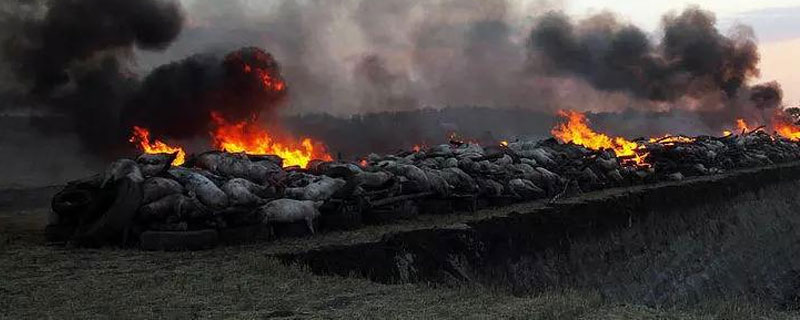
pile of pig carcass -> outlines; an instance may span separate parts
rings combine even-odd
[[[228,238],[267,239],[277,236],[311,235],[321,230],[356,228],[363,223],[382,223],[419,214],[436,214],[521,201],[539,199],[556,199],[603,188],[679,179],[689,176],[713,174],[736,168],[761,166],[800,159],[799,143],[760,131],[740,135],[640,141],[640,151],[646,163],[633,164],[630,159],[619,159],[609,150],[592,150],[573,144],[558,143],[555,139],[510,142],[506,145],[488,146],[454,141],[422,150],[381,156],[372,153],[360,163],[312,161],[307,168],[282,168],[281,159],[274,156],[258,156],[214,151],[192,156],[181,166],[172,166],[173,154],[144,154],[134,160],[122,159],[111,164],[104,173],[69,183],[53,200],[53,221],[46,231],[51,240],[90,246],[114,244],[139,245],[148,249],[200,248],[213,245]]]

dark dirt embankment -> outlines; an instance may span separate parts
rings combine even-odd
[[[605,299],[655,306],[693,305],[709,299],[745,299],[788,309],[800,307],[800,222],[800,164],[792,163],[773,167],[747,170],[677,182],[598,192],[544,206],[519,207],[511,213],[464,221],[447,227],[423,228],[390,234],[377,241],[325,247],[297,253],[281,254],[282,259],[306,263],[316,273],[359,274],[380,282],[393,283],[399,282],[480,283],[503,286],[518,294],[539,293],[555,288],[598,290]]]

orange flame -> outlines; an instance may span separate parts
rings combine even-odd
[[[612,149],[617,156],[626,157],[633,157],[637,164],[642,164],[646,155],[639,156],[635,151],[639,146],[637,143],[629,141],[621,137],[610,137],[604,134],[597,133],[589,127],[588,121],[583,113],[567,110],[562,110],[558,112],[559,116],[566,118],[568,122],[559,124],[551,130],[551,134],[563,142],[571,142],[593,150],[608,149]]]
[[[777,118],[774,126],[777,133],[782,136],[788,139],[795,141],[800,141],[800,126],[791,123]]]
[[[309,138],[302,139],[299,143],[295,141],[275,141],[275,137],[265,128],[253,121],[244,121],[237,123],[229,123],[217,113],[212,113],[212,119],[217,126],[211,133],[215,147],[226,152],[243,152],[249,154],[273,154],[282,158],[284,167],[295,166],[306,167],[311,160],[317,159],[325,161],[332,161],[333,159],[326,151],[324,145]]]
[[[509,144],[508,141],[502,140],[504,141],[500,141],[500,146],[507,147],[508,147]]]
[[[746,132],[750,131],[749,127],[745,120],[741,118],[739,118],[736,120],[736,124],[739,131],[743,133]]]
[[[172,163],[173,166],[179,166],[185,162],[186,152],[180,147],[172,147],[161,141],[156,139],[151,144],[150,139],[150,132],[145,128],[134,126],[133,129],[133,134],[129,140],[132,143],[136,144],[144,153],[151,154],[167,153],[171,154],[177,152],[177,156]]]

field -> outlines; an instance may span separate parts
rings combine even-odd
[[[248,319],[283,318],[289,319],[320,318],[486,318],[551,319],[787,319],[799,317],[796,313],[781,311],[743,299],[712,300],[681,307],[659,308],[608,300],[600,291],[569,288],[551,288],[532,295],[514,295],[505,287],[475,284],[447,287],[424,284],[379,284],[355,277],[317,276],[298,265],[285,265],[268,255],[275,249],[269,244],[223,247],[207,251],[178,253],[146,252],[130,249],[79,249],[45,245],[41,232],[48,210],[42,206],[26,206],[6,205],[0,215],[0,317],[12,319],[29,318],[215,318]],[[302,246],[308,240],[296,239],[280,245]]]

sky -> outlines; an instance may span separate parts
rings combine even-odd
[[[794,76],[798,59],[794,57],[794,52],[800,52],[800,0],[610,0],[506,0],[516,4],[523,14],[540,12],[544,8],[557,8],[576,18],[587,16],[605,11],[613,12],[620,18],[633,24],[657,36],[662,16],[671,11],[679,12],[689,6],[696,6],[714,13],[717,18],[719,28],[724,32],[731,29],[738,24],[752,26],[759,43],[761,61],[760,65],[761,77],[757,82],[777,81],[782,85],[784,92],[784,105],[800,105],[800,78]],[[205,15],[223,12],[220,2],[211,0],[180,0],[186,8],[211,7],[203,10]],[[238,0],[247,7],[246,14],[257,15],[262,11],[275,10],[269,5],[274,2],[254,0]],[[339,38],[335,40],[339,45],[333,55],[346,56],[358,48],[359,39]],[[196,47],[189,47],[166,53],[168,60],[197,51]],[[340,29],[345,29],[349,26],[334,25],[335,30],[327,32],[341,36]],[[225,41],[237,42],[236,36],[224,35]],[[148,65],[159,65],[165,60],[163,57]],[[196,18],[189,14],[189,24],[197,23]],[[453,0],[456,4],[461,0]],[[493,0],[485,0],[489,4]],[[378,2],[383,0],[368,0]],[[204,45],[199,42],[196,46]],[[212,42],[219,40],[206,40]]]
[[[680,10],[691,5],[697,5],[716,14],[720,27],[723,31],[738,23],[748,25],[753,28],[758,39],[761,57],[761,81],[777,81],[782,84],[785,96],[784,103],[788,105],[800,105],[800,77],[796,77],[800,50],[800,0],[697,0],[693,1],[633,0],[612,0],[606,1],[576,0],[564,2],[563,6],[568,13],[577,17],[606,10],[617,13],[621,17],[646,30],[657,32],[661,17],[664,13],[674,10]]]

